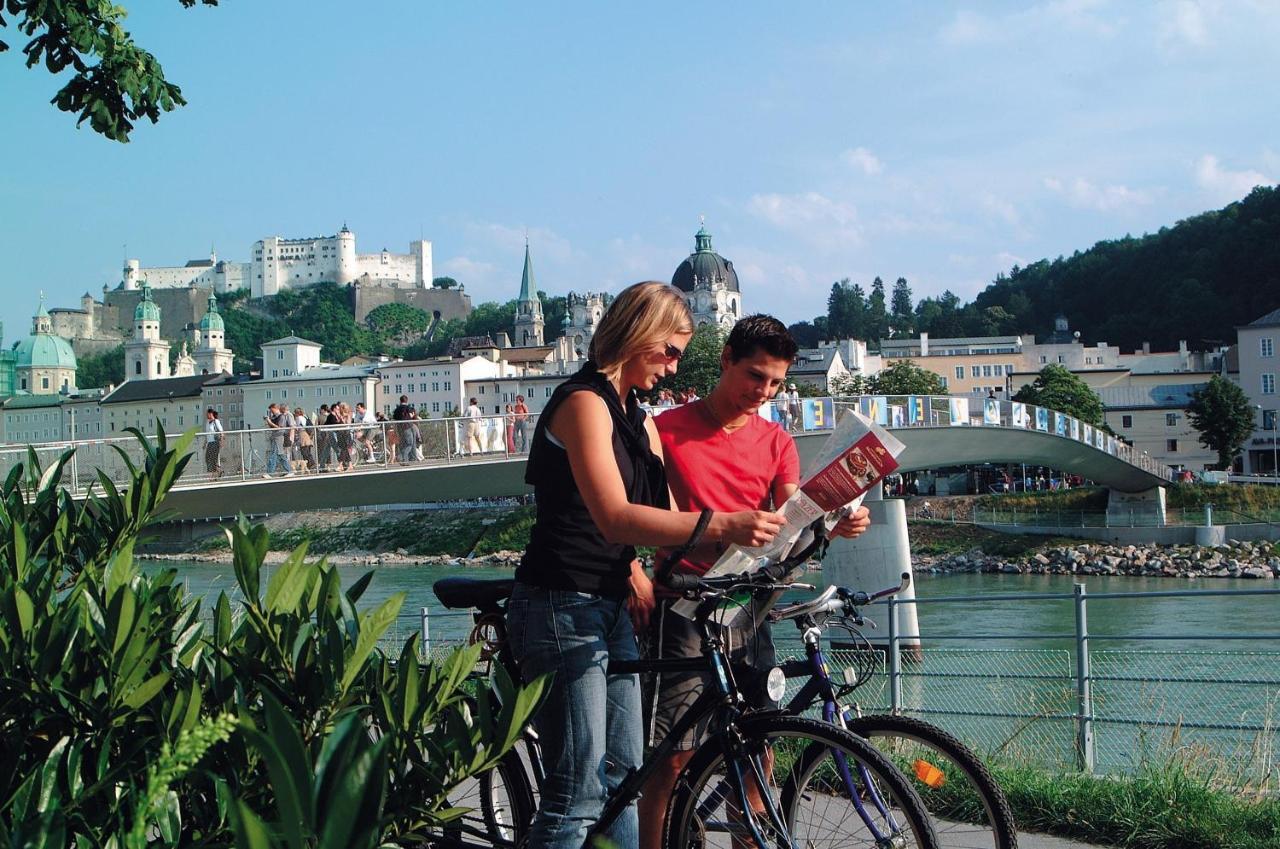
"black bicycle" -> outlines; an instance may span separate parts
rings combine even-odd
[[[933,849],[939,845],[923,802],[906,777],[889,760],[866,741],[832,724],[778,712],[748,712],[717,631],[709,622],[735,594],[771,596],[795,585],[777,580],[786,570],[767,570],[713,579],[674,574],[664,583],[698,602],[694,620],[702,637],[701,657],[611,662],[610,673],[656,674],[695,670],[709,672],[714,686],[706,689],[644,761],[611,795],[587,842],[607,829],[638,796],[653,770],[669,756],[677,742],[691,727],[710,716],[712,730],[681,774],[667,809],[664,845],[676,849],[683,847],[874,847],[878,849]],[[525,838],[535,805],[533,797],[544,776],[536,731],[530,727],[517,750],[450,800],[472,811],[452,823],[434,843],[438,847],[517,846]],[[514,678],[515,664],[503,641],[503,604],[514,582],[449,578],[435,583],[434,591],[446,608],[476,608],[476,637],[491,643],[496,664]]]
[[[910,575],[904,572],[900,585],[872,594],[832,586],[813,599],[772,609],[768,615],[772,622],[793,621],[801,634],[806,658],[782,663],[781,667],[786,677],[808,679],[786,705],[786,712],[800,716],[820,708],[823,720],[847,729],[872,743],[915,782],[915,787],[927,807],[942,845],[948,849],[1017,849],[1017,829],[1006,796],[981,759],[974,752],[946,731],[922,720],[894,714],[862,715],[858,704],[844,702],[853,691],[871,678],[881,657],[858,630],[865,625],[860,609],[876,601],[900,592],[909,585]],[[823,632],[831,626],[845,630],[853,641],[853,664],[845,668],[842,682],[833,681],[821,644]]]

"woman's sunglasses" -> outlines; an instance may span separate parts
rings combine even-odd
[[[664,350],[664,354],[667,359],[677,362],[681,360],[685,352],[683,349],[679,348],[672,344],[666,343]]]

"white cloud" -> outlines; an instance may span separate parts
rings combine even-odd
[[[1177,2],[1165,7],[1168,11],[1167,17],[1161,22],[1159,30],[1159,43],[1164,46],[1183,44],[1197,48],[1206,46],[1210,40],[1206,20],[1206,5],[1196,0],[1179,0]]]
[[[474,260],[465,256],[456,256],[447,260],[440,265],[441,270],[448,272],[450,276],[457,276],[464,285],[473,281],[482,281],[487,282],[491,275],[495,274],[496,268],[492,263]]]
[[[1010,269],[1015,265],[1020,266],[1024,266],[1028,263],[1025,258],[1007,251],[1001,251],[994,256],[994,260],[998,269],[1002,271]]]
[[[1152,202],[1149,193],[1122,185],[1099,186],[1083,178],[1078,177],[1068,182],[1052,177],[1044,179],[1043,184],[1049,190],[1064,197],[1073,206],[1105,212],[1120,211]]]
[[[856,210],[851,204],[829,198],[817,192],[807,192],[796,194],[756,194],[747,203],[747,211],[783,230],[796,233],[814,244],[831,249],[861,244],[862,238]]]
[[[1217,156],[1205,153],[1196,164],[1195,173],[1197,184],[1203,189],[1217,202],[1223,203],[1238,200],[1246,195],[1257,185],[1273,185],[1276,181],[1260,172],[1253,170],[1231,171],[1222,166]]]
[[[522,252],[527,238],[535,261],[540,257],[548,258],[560,262],[568,262],[574,258],[574,251],[569,241],[549,228],[514,226],[491,222],[469,222],[466,227],[469,236],[480,241],[488,248],[496,248],[511,253]]]
[[[844,162],[868,175],[875,175],[883,172],[883,162],[868,149],[862,146],[847,150],[840,156]]]
[[[1036,35],[1060,36],[1066,30],[1106,38],[1116,35],[1119,29],[1119,20],[1108,8],[1108,0],[1057,0],[1033,5],[1021,10],[1000,16],[989,16],[967,9],[958,10],[950,22],[939,31],[939,38],[946,44],[961,46],[1020,41]]]
[[[1013,203],[1003,198],[987,193],[980,198],[980,203],[983,209],[1011,225],[1021,225],[1021,216]]]

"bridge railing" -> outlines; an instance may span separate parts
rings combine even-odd
[[[865,395],[827,399],[802,399],[799,408],[793,402],[784,414],[782,402],[772,402],[771,414],[777,420],[790,419],[793,426],[798,413],[802,424],[824,414],[823,404],[831,402],[830,418],[834,421],[843,409],[856,409],[881,425],[892,428],[953,426],[1001,428],[1034,431],[1082,443],[1119,459],[1167,481],[1175,480],[1176,471],[1103,430],[1062,412],[1010,400],[961,396],[891,395]],[[807,409],[805,401],[815,402]]]
[[[260,428],[226,431],[216,441],[199,431],[193,443],[194,456],[176,485],[180,487],[205,485],[221,481],[242,481],[286,473],[282,455],[294,473],[396,467],[401,464],[490,461],[498,457],[515,457],[526,453],[538,415],[495,415],[433,419],[300,427],[287,436],[280,429]],[[852,408],[890,428],[958,426],[1033,430],[1086,444],[1165,480],[1174,480],[1174,471],[1103,431],[1066,414],[1012,401],[955,396],[889,395],[807,398],[792,402],[770,401],[761,413],[795,433],[829,431],[843,412]],[[77,448],[63,480],[78,494],[98,482],[100,472],[119,485],[129,479],[125,457],[135,465],[143,463],[143,449],[132,436],[31,445],[43,468],[52,463],[69,447]],[[0,473],[28,460],[28,446],[1,446]],[[661,415],[666,408],[656,407],[651,412]]]
[[[192,445],[192,457],[174,487],[180,488],[292,475],[395,468],[412,465],[483,461],[524,455],[538,416],[529,414],[414,420],[299,427],[291,429],[259,428],[225,431],[217,435],[196,432]],[[15,464],[27,465],[31,449],[42,469],[51,466],[69,448],[75,449],[62,478],[73,494],[82,494],[92,487],[100,489],[100,474],[120,486],[129,480],[128,465],[141,466],[145,461],[144,449],[135,437],[128,435],[110,438],[0,447],[0,474],[6,474]],[[181,433],[165,434],[170,441],[181,437]]]

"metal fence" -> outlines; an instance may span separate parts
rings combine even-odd
[[[1208,505],[1199,507],[1167,508],[1163,515],[1155,510],[1136,507],[1123,507],[1106,511],[1093,511],[1032,507],[974,507],[970,519],[958,519],[942,506],[925,511],[920,507],[913,508],[911,517],[940,519],[955,522],[996,525],[1054,527],[1149,527],[1273,523],[1280,521],[1280,509],[1268,509],[1244,513],[1237,510]]]
[[[1133,616],[1158,617],[1159,599],[1222,597],[1280,596],[1280,590],[1187,590],[1090,594],[1078,583],[1073,593],[947,596],[889,600],[887,696],[878,707],[922,717],[944,726],[981,751],[1022,761],[1109,773],[1124,772],[1177,757],[1193,759],[1219,779],[1275,788],[1280,768],[1280,631],[1204,633],[1190,623],[1169,621],[1181,634],[1095,633],[1089,629],[1089,604],[1103,601],[1125,605]],[[962,636],[922,635],[924,650],[905,645],[897,620],[903,605],[950,605],[969,609],[999,601],[1070,606],[1074,629],[1057,633],[967,633]],[[1036,648],[1016,648],[1019,643],[1036,643]]]
[[[1125,593],[1087,593],[1081,584],[1072,593],[947,596],[889,600],[887,643],[876,655],[880,673],[855,692],[865,711],[912,714],[944,727],[987,757],[1055,769],[1077,769],[1105,774],[1123,774],[1181,757],[1222,782],[1274,791],[1280,783],[1280,628],[1260,633],[1191,631],[1188,623],[1170,622],[1185,632],[1165,634],[1099,634],[1089,629],[1089,604],[1122,603],[1137,616],[1155,616],[1162,599],[1280,597],[1280,590],[1185,590]],[[902,605],[945,606],[968,613],[992,602],[1058,605],[1060,620],[1071,620],[1075,627],[1056,633],[966,633],[962,636],[922,635],[922,647],[906,644],[897,623]],[[423,659],[441,659],[462,643],[471,618],[465,613],[423,610],[416,621],[423,634]],[[804,654],[796,636],[781,628],[774,632],[780,657]],[[826,653],[835,678],[854,663],[854,651],[837,647]],[[415,620],[405,617],[403,635]],[[789,681],[792,692],[804,682]]]

